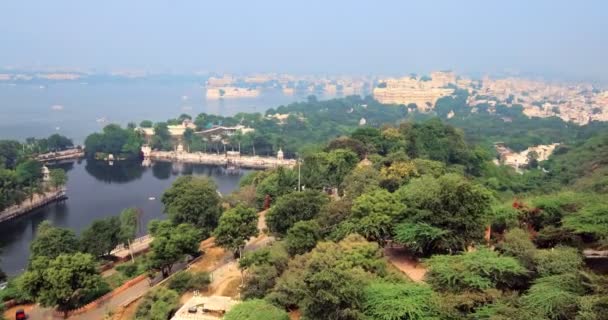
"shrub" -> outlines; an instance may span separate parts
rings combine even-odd
[[[163,287],[159,287],[147,293],[143,298],[138,308],[135,316],[135,320],[166,320],[173,310],[178,306],[179,300],[179,296],[177,292]]]
[[[263,300],[254,299],[246,301],[237,305],[226,314],[224,318],[226,320],[289,320],[289,316],[286,312]]]
[[[185,292],[189,290],[198,290],[205,289],[210,282],[210,278],[208,273],[204,272],[200,272],[194,273],[185,271],[175,274],[172,278],[168,285],[169,289],[175,290],[176,292],[181,293]]]
[[[534,257],[537,273],[541,276],[547,276],[575,272],[582,266],[583,262],[582,257],[575,248],[563,247],[558,247],[550,249],[539,250],[535,253]]]
[[[427,260],[429,267],[428,272],[426,276],[427,282],[437,290],[455,292],[460,292],[469,290],[476,291],[480,291],[495,288],[508,287],[519,280],[519,278],[527,274],[528,271],[513,257],[501,256],[496,252],[485,249],[479,249],[479,250],[458,255],[436,255]]]

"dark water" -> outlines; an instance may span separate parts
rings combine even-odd
[[[119,162],[111,166],[103,162],[82,160],[61,163],[57,165],[67,170],[69,179],[67,186],[68,200],[62,203],[52,204],[13,220],[0,224],[1,269],[10,275],[19,274],[26,265],[29,254],[29,246],[36,233],[37,226],[44,220],[50,220],[55,225],[72,229],[78,233],[96,219],[119,214],[123,209],[133,207],[140,209],[143,213],[139,234],[145,233],[145,227],[151,219],[165,218],[160,198],[162,194],[178,176],[185,174],[199,176],[210,176],[216,183],[221,194],[227,194],[237,187],[239,179],[249,171],[228,172],[224,167],[203,165],[175,164],[164,162],[156,162],[150,167],[144,167],[135,162]],[[156,196],[156,200],[148,199]]]
[[[78,144],[82,143],[87,135],[100,129],[110,122],[125,124],[131,121],[138,123],[142,120],[163,121],[185,113],[195,116],[200,113],[223,115],[233,115],[239,112],[264,112],[270,108],[304,99],[304,97],[285,96],[278,92],[265,92],[260,97],[248,99],[206,100],[204,94],[205,90],[199,83],[106,83],[96,84],[74,83],[59,83],[42,86],[34,85],[11,85],[0,82],[0,139],[24,139],[28,137],[45,137],[57,132],[71,138]],[[107,122],[97,122],[104,117]]]

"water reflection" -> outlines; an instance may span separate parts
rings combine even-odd
[[[116,162],[111,166],[102,161],[89,161],[84,159],[80,161],[63,161],[48,166],[65,168],[68,176],[67,190],[68,200],[63,203],[52,204],[10,221],[0,223],[0,267],[10,275],[18,274],[27,264],[29,253],[29,244],[35,236],[38,225],[45,220],[49,220],[57,226],[69,228],[78,233],[94,220],[118,214],[125,208],[138,208],[141,212],[141,224],[146,227],[150,220],[165,218],[160,200],[163,193],[179,175],[207,176],[214,180],[222,194],[227,194],[237,187],[242,175],[246,174],[251,170],[239,170],[235,172],[220,166],[163,162],[152,162],[150,167],[142,166],[141,162],[124,161]],[[156,200],[149,200],[152,196]],[[142,229],[142,234],[146,231]]]
[[[146,168],[142,166],[136,161],[121,161],[115,162],[111,165],[107,162],[104,161],[88,160],[85,168],[87,172],[98,180],[108,183],[127,183],[141,178]]]
[[[152,166],[153,175],[158,179],[163,180],[169,179],[171,175],[172,166],[171,163],[167,162],[154,162]]]

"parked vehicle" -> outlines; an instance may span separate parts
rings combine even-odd
[[[27,319],[27,316],[24,310],[22,309],[20,309],[16,311],[16,314],[15,319],[18,320],[23,320]]]

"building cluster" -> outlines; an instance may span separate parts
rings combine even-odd
[[[238,124],[234,126],[228,126],[214,125],[200,131],[196,131],[197,127],[191,120],[187,119],[180,124],[167,126],[170,136],[174,138],[182,138],[187,129],[193,130],[195,135],[206,138],[210,141],[220,141],[233,135],[238,132],[245,134],[255,131],[255,129]],[[155,128],[144,128],[140,127],[135,129],[142,133],[146,137],[151,137],[155,135]]]
[[[565,121],[583,125],[593,121],[608,121],[608,91],[596,90],[593,86],[584,84],[572,85],[553,84],[544,82],[517,78],[498,79],[494,80],[486,77],[481,81],[479,86],[468,99],[469,105],[474,106],[484,102],[491,105],[504,104],[508,106],[519,105],[523,106],[523,113],[529,117],[558,117]]]
[[[495,148],[498,153],[498,159],[496,159],[495,163],[510,166],[519,171],[520,170],[528,165],[531,159],[535,159],[538,161],[546,161],[559,145],[559,143],[555,143],[546,145],[539,145],[527,148],[526,150],[520,152],[516,152],[510,149],[502,143],[495,144]]]
[[[279,91],[285,95],[318,95],[326,97],[343,96],[353,95],[357,94],[362,95],[367,94],[372,86],[373,78],[369,77],[353,76],[299,76],[287,74],[280,74],[270,73],[268,74],[258,74],[242,76],[238,76],[226,74],[221,76],[210,77],[206,84],[207,99],[238,98],[248,98],[255,97],[265,91]]]
[[[565,121],[583,125],[593,121],[608,121],[608,91],[599,90],[588,84],[568,85],[550,83],[520,78],[493,79],[486,77],[480,80],[472,80],[457,76],[452,72],[434,72],[427,76],[419,76],[413,75],[408,77],[381,79],[373,89],[374,98],[382,103],[391,104],[416,105],[416,109],[423,112],[431,111],[435,107],[437,100],[443,97],[452,95],[457,88],[468,91],[467,104],[473,108],[479,105],[488,105],[490,113],[498,103],[507,107],[522,106],[524,114],[530,117],[558,117]]]
[[[415,104],[418,110],[423,112],[427,112],[433,109],[438,99],[442,97],[451,95],[455,90],[449,85],[456,85],[461,80],[457,78],[453,72],[434,72],[429,76],[420,76],[412,75],[407,77],[397,78],[381,79],[373,91],[374,98],[382,103],[389,104],[399,104],[408,105]]]

